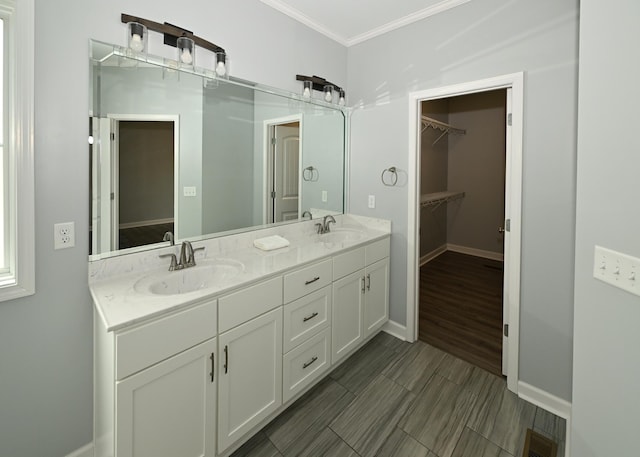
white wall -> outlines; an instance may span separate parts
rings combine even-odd
[[[408,93],[415,91],[522,71],[526,72],[525,81],[523,208],[520,358],[520,379],[567,401],[571,398],[575,157],[577,74],[578,1],[475,0],[466,4],[349,48],[348,58],[349,68],[348,90],[350,103],[360,106],[352,117],[352,139],[350,208],[353,213],[392,219],[392,236],[390,318],[403,326],[406,322],[407,278],[407,203],[406,172],[413,172],[413,164],[408,164]],[[402,172],[397,187],[384,187],[380,181],[381,170],[396,165]],[[367,209],[368,194],[377,194],[377,208]]]
[[[15,457],[61,457],[92,440],[92,306],[87,284],[89,201],[88,107],[89,81],[88,38],[124,44],[126,27],[119,20],[123,12],[161,22],[166,21],[180,25],[224,47],[229,52],[230,72],[237,76],[294,91],[301,90],[294,74],[320,74],[333,81],[346,81],[346,52],[343,47],[312,31],[255,0],[192,0],[179,3],[166,0],[109,1],[89,0],[36,0],[35,72],[36,238],[36,295],[0,304],[0,455]],[[53,251],[52,227],[55,222],[76,221],[76,248]],[[174,55],[175,50],[161,45],[161,35],[151,33],[151,53]],[[206,55],[198,53],[198,64],[206,64]]]
[[[636,52],[629,51],[640,42],[640,3],[635,0],[617,0],[606,2],[595,0],[581,0],[579,121],[578,128],[577,205],[575,263],[574,368],[573,396],[572,455],[579,457],[630,457],[638,455],[637,439],[639,422],[637,413],[640,408],[640,359],[637,354],[640,343],[640,298],[593,279],[594,245],[599,245],[640,258],[640,217],[639,204],[640,138],[638,132],[640,89],[637,78],[640,68]],[[613,132],[602,120],[614,112],[615,128]]]

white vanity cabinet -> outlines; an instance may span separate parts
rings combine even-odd
[[[331,365],[330,347],[332,259],[326,259],[284,276],[284,326],[283,337],[284,343],[283,370],[283,402],[290,400],[324,374]]]
[[[219,328],[218,361],[219,382],[218,399],[218,452],[223,452],[254,427],[278,409],[282,403],[282,278],[279,277],[247,288],[219,299]]]
[[[332,311],[332,363],[336,363],[354,350],[364,340],[380,328],[388,319],[389,273],[389,237],[333,257],[333,271],[334,275]]]
[[[113,332],[106,332],[99,317],[95,317],[95,375],[94,406],[96,410],[95,423],[95,457],[173,457],[177,455],[189,457],[216,456],[216,384],[218,375],[215,370],[216,338],[216,300],[212,300],[160,318],[153,321]]]

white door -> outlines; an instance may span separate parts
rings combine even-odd
[[[222,452],[278,408],[282,403],[282,308],[280,307],[224,333],[219,336],[219,409],[218,452]]]
[[[365,271],[363,269],[338,280],[333,283],[332,312],[332,364],[344,357],[364,339],[362,322],[365,287]]]
[[[299,181],[299,127],[296,125],[289,124],[275,126],[274,162],[273,194],[274,222],[298,219]]]
[[[364,337],[366,338],[380,328],[388,319],[389,276],[389,258],[387,257],[367,267],[365,271],[366,289],[364,307]]]
[[[215,364],[216,339],[214,338],[116,383],[116,456],[121,457],[206,457],[215,455],[216,383],[217,373],[213,372]]]

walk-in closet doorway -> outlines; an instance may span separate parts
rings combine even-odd
[[[409,248],[407,328],[414,340],[419,338],[497,374],[506,374],[509,389],[517,393],[520,255],[522,117],[522,73],[410,94],[410,119],[416,119],[416,126],[411,128],[410,165],[415,160],[415,174],[410,174]]]

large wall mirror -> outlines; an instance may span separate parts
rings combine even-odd
[[[125,48],[91,41],[91,104],[90,108],[91,150],[91,260],[116,254],[166,246],[165,233],[170,231],[177,240],[195,240],[299,220],[308,211],[315,218],[344,211],[345,139],[346,117],[344,109],[318,101],[304,101],[301,97],[241,80],[215,78],[212,72],[197,68],[179,69],[173,61],[151,56],[129,56]]]

